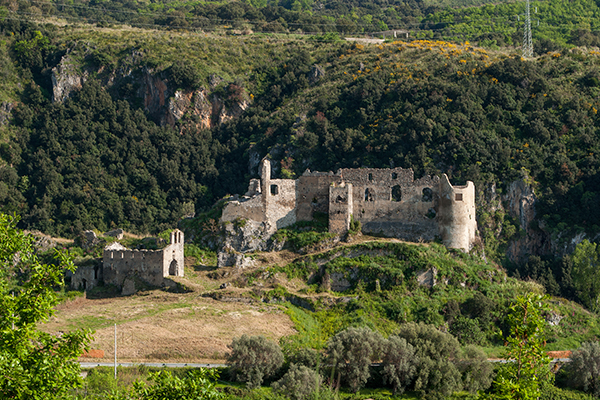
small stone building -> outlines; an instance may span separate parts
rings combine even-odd
[[[71,286],[76,289],[90,289],[96,286],[101,282],[122,288],[124,293],[132,292],[131,288],[136,278],[154,286],[164,286],[166,278],[170,276],[184,276],[184,233],[177,229],[171,232],[170,244],[160,250],[128,249],[118,242],[114,242],[104,248],[102,261],[95,265],[81,266],[73,274],[71,281]]]
[[[439,237],[447,247],[469,251],[477,234],[477,226],[475,216],[475,189],[472,181],[463,186],[452,186],[445,174],[440,177],[428,176],[415,180],[413,170],[400,168],[384,169],[367,168],[355,169],[341,169],[336,172],[314,172],[307,170],[297,179],[271,179],[270,161],[266,158],[261,161],[261,179],[251,179],[248,191],[243,197],[229,202],[223,209],[222,222],[244,219],[265,223],[267,231],[271,232],[299,221],[310,221],[315,212],[327,213],[329,217],[329,231],[338,234],[347,233],[352,218],[361,222],[363,232],[414,241],[431,241]]]

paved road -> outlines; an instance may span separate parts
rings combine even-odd
[[[189,363],[138,363],[122,362],[118,362],[116,366],[123,367],[134,367],[142,365],[150,367],[156,367],[179,368],[187,367],[200,368],[212,368],[225,367],[228,365],[222,364],[211,364]],[[93,368],[101,366],[104,367],[114,367],[114,363],[108,362],[80,362],[81,368]]]

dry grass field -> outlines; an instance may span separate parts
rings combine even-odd
[[[178,282],[188,289],[183,293],[175,293],[159,289],[143,291],[131,296],[100,296],[96,298],[76,297],[57,306],[55,315],[43,327],[44,331],[55,332],[84,328],[94,331],[91,348],[103,350],[105,360],[112,360],[114,356],[114,324],[117,324],[117,355],[119,360],[135,362],[150,361],[199,362],[222,362],[232,339],[242,335],[262,335],[275,340],[294,333],[293,325],[281,306],[259,303],[241,295],[246,290],[229,287],[227,292],[231,294],[230,301],[218,301],[201,295],[207,291],[215,289],[226,279],[212,279],[207,276],[215,268],[186,265],[186,278],[178,278]],[[241,292],[237,302],[235,292]]]

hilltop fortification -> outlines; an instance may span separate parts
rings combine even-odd
[[[307,169],[298,179],[271,179],[271,162],[266,158],[261,161],[260,179],[252,179],[246,194],[239,199],[230,201],[224,209],[221,221],[225,222],[243,219],[262,223],[266,232],[270,233],[299,221],[310,221],[316,211],[329,214],[329,232],[343,234],[348,232],[352,218],[361,222],[363,232],[399,238],[411,241],[431,241],[439,237],[447,247],[469,251],[476,236],[477,227],[475,215],[475,185],[470,181],[464,186],[452,186],[447,176],[428,176],[415,180],[413,170],[400,168],[384,169],[365,168],[357,169],[341,169],[336,172],[314,172]]]

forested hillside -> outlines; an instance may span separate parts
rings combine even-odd
[[[307,169],[328,171],[343,167],[413,167],[415,175],[447,173],[455,184],[473,180],[477,185],[480,230],[486,255],[501,261],[509,244],[536,236],[538,245],[517,247],[520,274],[547,281],[547,286],[558,292],[568,267],[559,258],[571,251],[573,236],[594,238],[600,229],[598,176],[599,51],[581,47],[547,52],[532,60],[524,60],[513,50],[487,50],[465,42],[422,40],[367,46],[345,42],[255,35],[227,36],[118,27],[104,28],[76,25],[37,24],[6,17],[2,23],[0,55],[3,78],[0,88],[2,124],[0,195],[2,210],[21,214],[23,227],[66,236],[76,236],[82,229],[122,227],[137,232],[155,232],[176,224],[180,217],[204,211],[226,194],[243,193],[249,179],[256,176],[258,159],[269,154],[276,163],[275,175],[292,178]],[[521,222],[500,205],[512,182],[521,180],[537,194],[535,219]],[[530,253],[559,260],[539,258],[527,261]],[[470,8],[458,8],[452,12],[469,13]],[[484,6],[479,15],[491,12],[489,6]]]

